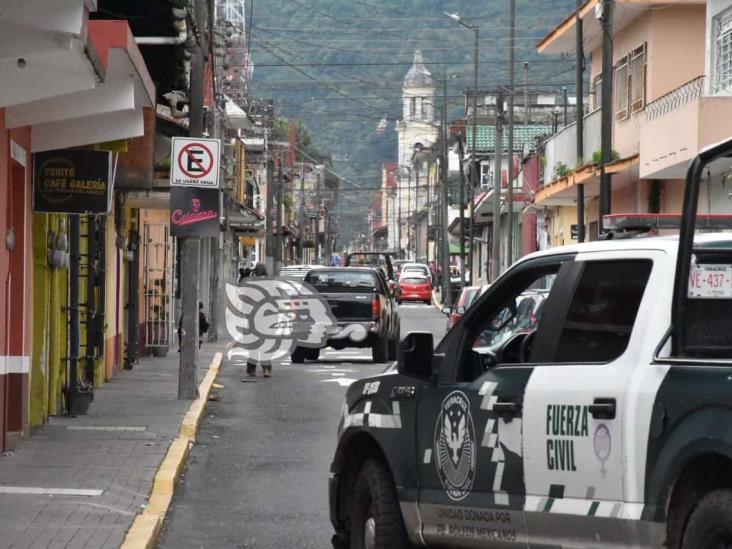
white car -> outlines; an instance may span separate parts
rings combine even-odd
[[[400,275],[403,276],[407,272],[414,271],[418,272],[422,274],[433,284],[432,276],[430,272],[429,268],[426,264],[418,263],[407,263],[401,266]]]

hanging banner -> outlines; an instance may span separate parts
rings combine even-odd
[[[70,150],[45,151],[33,154],[33,212],[40,213],[96,214],[110,214],[114,179],[112,157],[112,153],[108,151]]]
[[[170,210],[170,219],[171,235],[177,237],[216,237],[220,232],[219,194],[217,190],[188,187],[171,187]]]

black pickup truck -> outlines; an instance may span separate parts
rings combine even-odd
[[[327,301],[341,329],[351,331],[352,336],[329,339],[324,346],[329,346],[338,349],[349,347],[371,347],[373,361],[378,363],[396,359],[400,333],[400,321],[396,305],[383,272],[375,268],[354,268],[322,268],[313,270],[305,277],[305,282],[313,286]],[[302,363],[305,359],[316,360],[319,355],[319,349],[296,347],[291,356],[293,363]]]

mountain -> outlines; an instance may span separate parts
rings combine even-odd
[[[255,98],[274,98],[277,114],[300,119],[310,129],[318,146],[335,154],[334,168],[352,183],[342,183],[340,211],[341,245],[353,236],[366,230],[367,209],[375,189],[381,185],[381,163],[396,160],[397,146],[393,123],[401,117],[401,83],[411,64],[415,49],[421,48],[428,68],[435,76],[454,75],[449,81],[448,100],[450,118],[457,118],[463,114],[463,91],[472,86],[474,34],[443,13],[459,13],[465,21],[480,28],[480,88],[491,89],[508,82],[509,4],[508,0],[484,0],[477,2],[443,0],[252,0],[252,53],[254,65],[252,88]],[[536,55],[536,43],[572,12],[577,0],[518,0],[516,4],[516,33],[515,66],[517,85],[523,85],[525,76],[523,62],[529,62],[528,86],[544,89],[571,87],[574,79],[574,59]],[[389,121],[383,134],[376,131],[383,117]]]

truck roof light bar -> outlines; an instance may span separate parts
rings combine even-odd
[[[654,229],[680,229],[682,217],[680,213],[653,214],[619,213],[603,216],[603,226],[612,231],[646,231]],[[695,227],[703,230],[732,230],[732,214],[697,214]]]

